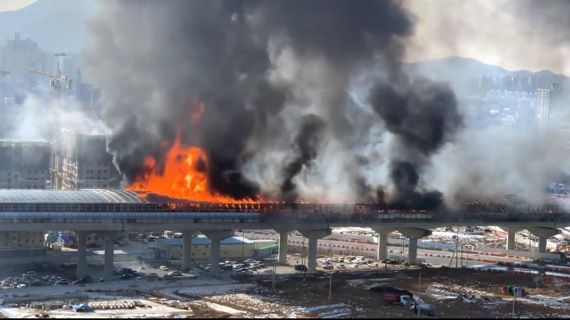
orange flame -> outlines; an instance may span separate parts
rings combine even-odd
[[[182,145],[180,135],[177,135],[173,145],[168,152],[166,156],[166,160],[163,172],[159,174],[156,159],[152,157],[148,157],[144,159],[145,173],[126,189],[130,191],[142,191],[141,196],[146,197],[150,192],[174,198],[196,201],[227,203],[258,203],[258,200],[248,199],[236,199],[213,192],[209,185],[207,171],[208,173],[208,156],[202,149],[192,146],[189,147]]]

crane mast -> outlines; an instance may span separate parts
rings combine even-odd
[[[60,153],[60,142],[58,129],[60,128],[58,120],[55,111],[52,106],[51,112],[53,116],[52,121],[52,128],[51,139],[52,143],[51,166],[51,181],[53,189],[61,189],[63,182],[63,178],[61,175],[63,168],[63,163]],[[54,89],[56,104],[61,108],[61,92],[62,88],[71,89],[72,85],[72,79],[68,76],[61,74],[60,68],[59,57],[69,56],[69,54],[63,53],[57,53],[53,55],[57,58],[57,74],[52,74],[42,71],[30,68],[26,69],[29,73],[49,78],[50,82],[50,87]]]

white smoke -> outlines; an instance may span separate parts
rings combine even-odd
[[[49,140],[53,133],[55,127],[68,129],[79,133],[90,134],[108,134],[111,132],[104,122],[92,115],[85,113],[77,100],[71,97],[65,98],[59,103],[52,99],[44,99],[34,95],[29,95],[21,107],[18,121],[12,133],[10,134],[11,138],[30,140],[35,140],[40,139]]]

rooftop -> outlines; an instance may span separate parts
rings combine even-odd
[[[135,192],[115,190],[93,189],[73,191],[48,190],[8,189],[0,189],[0,203],[92,203],[146,203],[146,201],[138,197]]]
[[[246,238],[233,236],[220,241],[222,242],[220,243],[225,245],[232,244],[249,244],[254,242]],[[166,239],[158,239],[157,241],[162,244],[170,246],[183,246],[183,238],[168,238]],[[198,236],[192,238],[192,245],[211,245],[211,240],[204,236]]]

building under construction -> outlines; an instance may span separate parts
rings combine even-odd
[[[0,140],[0,188],[11,189],[46,189],[50,188],[50,163],[51,143],[44,141]]]
[[[120,173],[116,169],[112,162],[112,157],[106,150],[106,136],[99,134],[89,134],[79,133],[66,129],[61,129],[59,138],[55,144],[53,165],[54,175],[54,189],[71,190],[97,188],[110,189],[119,188],[121,177]]]

